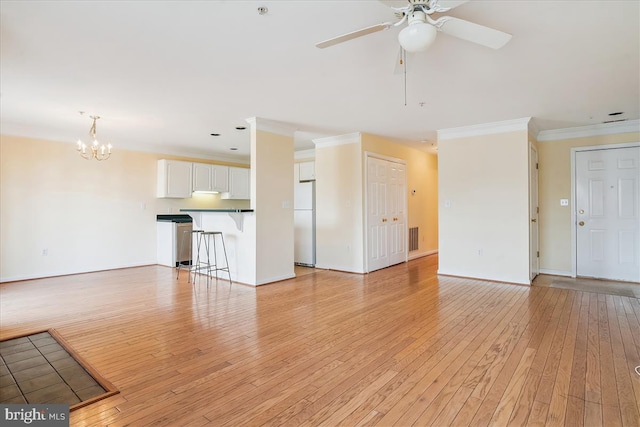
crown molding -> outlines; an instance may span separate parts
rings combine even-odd
[[[609,123],[604,123],[586,126],[568,128],[552,130],[544,130],[539,133],[537,139],[539,142],[560,140],[567,139],[617,134],[632,132],[640,132],[640,120],[629,120],[625,121]]]
[[[294,159],[297,160],[315,159],[315,149],[306,149],[308,150],[304,150],[294,151]]]
[[[540,128],[536,122],[535,118],[532,117],[528,124],[528,127],[530,135],[534,137],[537,141],[537,138],[540,132]]]
[[[476,136],[493,134],[524,130],[528,132],[528,125],[531,120],[531,117],[526,117],[524,118],[474,125],[455,128],[437,130],[438,140],[445,140]]]
[[[316,146],[316,148],[323,148],[342,145],[357,143],[361,142],[361,132],[355,132],[353,133],[346,134],[335,136],[327,137],[312,139],[312,141]]]
[[[250,124],[253,129],[285,136],[293,137],[295,132],[298,130],[296,127],[280,122],[262,118],[256,117],[246,118],[246,122]]]

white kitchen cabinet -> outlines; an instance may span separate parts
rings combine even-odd
[[[298,163],[299,171],[299,181],[303,182],[304,181],[311,181],[315,180],[315,161],[308,161],[306,162],[302,162]]]
[[[229,191],[229,167],[220,165],[193,163],[193,191],[208,192],[218,192],[220,193]]]
[[[161,159],[163,160],[158,160],[157,181],[157,198],[190,198],[192,193],[192,163],[182,161]]]
[[[231,199],[246,200],[250,199],[250,169],[234,167],[229,167],[229,191],[222,194],[221,199]]]

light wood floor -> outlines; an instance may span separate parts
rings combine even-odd
[[[203,282],[194,287],[167,267],[154,266],[5,284],[0,287],[0,338],[53,327],[96,369],[122,393],[71,413],[71,425],[241,426],[276,425],[298,426],[375,425],[382,426],[553,425],[640,425],[640,378],[633,370],[640,362],[640,302],[635,298],[548,287],[531,287],[435,276],[437,257],[431,256],[366,275],[321,271],[256,289],[221,281],[208,289]]]

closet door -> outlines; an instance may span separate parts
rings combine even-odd
[[[368,157],[367,164],[367,191],[368,249],[368,270],[372,271],[389,266],[389,256],[388,252],[389,244],[388,236],[389,230],[389,217],[387,209],[388,204],[387,197],[387,169],[386,162],[377,158]]]
[[[406,261],[407,254],[406,241],[406,168],[403,164],[368,156],[367,161],[367,250],[368,272]]]
[[[389,224],[389,265],[393,265],[406,261],[407,255],[407,245],[406,238],[407,234],[405,205],[406,206],[406,183],[405,165],[392,162],[387,162],[388,191],[389,195],[388,200]]]

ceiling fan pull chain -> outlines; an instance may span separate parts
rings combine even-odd
[[[404,86],[404,105],[407,106],[407,72],[406,55],[406,51],[403,49],[401,49],[401,61],[403,65]]]

